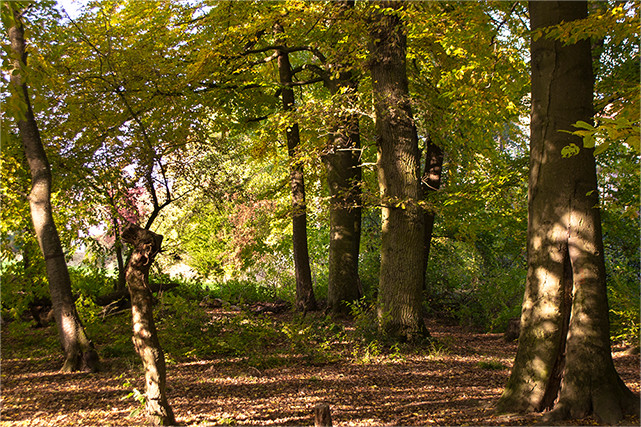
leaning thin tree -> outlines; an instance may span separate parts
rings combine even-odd
[[[497,407],[500,412],[551,411],[547,416],[551,420],[583,417],[592,413],[610,426],[621,420],[626,413],[639,413],[639,399],[625,385],[615,370],[611,354],[604,258],[595,161],[593,149],[583,147],[580,139],[567,133],[577,121],[591,122],[593,114],[593,78],[590,41],[585,39],[572,44],[540,36],[531,42],[532,100],[529,195],[528,252],[528,273],[521,320],[522,326],[517,353],[512,373]],[[587,16],[587,2],[544,2],[531,1],[529,5],[532,30],[582,19]]]
[[[132,245],[133,249],[126,270],[126,279],[131,298],[133,331],[133,340],[136,351],[142,360],[145,372],[146,386],[146,409],[149,422],[153,425],[175,425],[175,418],[166,395],[166,368],[164,354],[159,341],[153,318],[153,306],[152,295],[148,280],[149,270],[156,256],[160,251],[163,237],[157,234],[133,224],[128,224],[123,230],[121,236],[123,242]]]
[[[62,371],[73,371],[81,369],[97,371],[99,366],[99,359],[92,343],[87,336],[76,309],[71,289],[71,282],[62,246],[53,216],[51,201],[52,175],[31,104],[27,85],[24,79],[24,74],[27,62],[26,42],[24,36],[23,14],[26,10],[11,2],[4,2],[2,13],[12,21],[9,33],[14,70],[11,74],[11,86],[12,96],[19,99],[19,104],[23,106],[23,111],[18,113],[17,122],[20,136],[32,179],[32,187],[28,197],[32,220],[37,239],[45,261],[49,289],[60,340],[65,356]]]

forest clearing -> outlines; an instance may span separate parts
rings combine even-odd
[[[433,1],[18,0],[1,2],[2,42],[0,158],[1,425],[423,425],[638,424],[641,311],[641,184],[640,7],[636,1]]]
[[[475,333],[460,327],[428,320],[427,324],[435,341],[434,346],[398,350],[382,349],[355,349],[353,344],[333,342],[323,358],[310,356],[310,352],[281,352],[292,343],[278,341],[266,342],[246,357],[188,358],[168,365],[169,400],[181,425],[314,425],[313,407],[321,402],[330,404],[333,424],[338,426],[429,425],[533,425],[541,423],[541,413],[496,415],[493,408],[504,387],[516,350],[516,342],[506,342],[501,333]],[[24,346],[45,341],[43,334],[55,335],[53,327],[31,330],[18,337],[2,332],[2,426],[35,426],[144,425],[146,421],[138,402],[132,395],[134,389],[144,388],[140,366],[133,358],[104,358],[104,371],[93,373],[60,373],[61,356],[22,358],[13,357],[35,350]],[[624,346],[615,346],[613,352],[616,368],[630,389],[639,394],[639,354],[629,354]],[[558,425],[600,425],[593,416]],[[259,316],[276,317],[281,325],[293,321],[292,313],[278,315],[264,314]],[[237,316],[239,312],[222,312],[218,309],[209,313],[214,317]],[[639,417],[628,417],[617,425],[638,425]],[[344,322],[347,329],[354,327],[353,322]]]

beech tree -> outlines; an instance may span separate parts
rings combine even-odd
[[[21,110],[15,112],[20,137],[31,175],[31,190],[28,197],[34,230],[44,259],[52,304],[60,341],[65,355],[65,360],[61,370],[66,372],[82,369],[97,371],[99,367],[99,357],[86,333],[76,310],[74,299],[71,290],[71,282],[62,246],[53,216],[51,200],[52,184],[52,175],[50,167],[31,104],[28,87],[25,81],[25,70],[27,66],[27,53],[23,20],[23,15],[30,6],[22,7],[19,3],[5,2],[2,6],[3,22],[10,21],[9,34],[14,69],[11,74],[11,95],[18,100],[14,105],[21,105]]]
[[[382,209],[382,231],[380,276],[379,283],[378,315],[381,328],[391,335],[404,339],[415,339],[427,332],[422,320],[423,256],[424,223],[422,208],[418,205],[422,197],[420,174],[420,164],[417,133],[412,114],[406,68],[406,38],[402,21],[399,15],[402,6],[396,2],[376,2],[369,24],[371,41],[369,63],[376,114],[377,170]]]
[[[361,298],[363,293],[358,271],[359,261],[361,230],[362,202],[361,192],[362,174],[360,165],[361,151],[360,127],[358,115],[348,110],[358,101],[358,77],[349,52],[343,52],[336,46],[330,56],[337,59],[324,61],[323,67],[314,68],[323,80],[324,86],[330,91],[335,109],[327,145],[322,157],[326,167],[327,183],[330,195],[329,218],[328,295],[328,305],[333,312],[339,314],[348,312],[349,306],[345,303],[351,303]],[[336,17],[326,25],[339,27],[335,38],[354,36],[348,32],[351,27],[344,22],[353,19],[354,0],[335,1]],[[336,20],[344,25],[335,25]]]
[[[616,424],[626,413],[639,413],[639,400],[624,384],[615,370],[611,354],[605,268],[595,161],[593,148],[583,147],[579,138],[571,134],[575,122],[592,122],[594,82],[590,41],[584,38],[567,44],[549,37],[538,37],[531,40],[531,67],[532,99],[528,212],[528,272],[521,319],[521,330],[518,349],[512,373],[497,407],[499,411],[511,412],[551,410],[548,420],[584,417],[592,413],[608,424]],[[542,2],[530,1],[529,6],[531,26],[534,30],[587,18],[587,2]]]
[[[292,216],[293,228],[292,232],[293,248],[296,282],[296,305],[302,311],[316,310],[317,306],[313,290],[309,260],[309,254],[307,242],[307,221],[303,165],[299,158],[300,133],[298,123],[291,123],[286,130],[287,148],[290,161],[290,183],[292,195]],[[295,100],[294,96],[292,70],[286,45],[276,50],[283,108],[284,112],[291,111],[295,108]],[[274,27],[275,33],[283,33],[283,27],[277,23]]]

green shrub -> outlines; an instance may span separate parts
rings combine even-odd
[[[105,294],[113,290],[114,276],[109,274],[105,269],[98,268],[84,264],[77,266],[68,268],[72,287],[72,292],[76,295],[82,295],[93,298],[99,295]]]

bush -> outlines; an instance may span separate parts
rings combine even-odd
[[[516,317],[520,314],[526,276],[525,258],[519,254],[512,258],[500,256],[477,242],[473,243],[447,238],[433,239],[431,256],[426,277],[427,290],[426,301],[426,312],[433,316],[450,318],[462,325],[483,331],[500,331],[505,329],[510,318]]]

